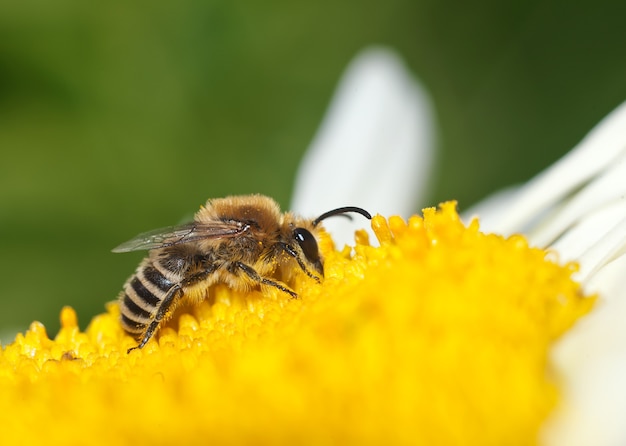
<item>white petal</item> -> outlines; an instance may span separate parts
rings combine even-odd
[[[553,351],[553,359],[559,375],[563,378],[563,401],[545,430],[544,440],[547,445],[596,446],[621,446],[626,444],[626,362],[626,288],[623,283],[626,272],[626,254],[607,265],[595,274],[589,285],[601,294],[595,310],[579,322],[562,340]]]
[[[408,216],[415,211],[423,198],[433,160],[434,130],[434,115],[430,101],[422,87],[413,79],[398,56],[390,50],[377,47],[363,51],[352,62],[341,80],[326,116],[299,169],[292,201],[291,209],[305,216],[315,216],[334,208],[344,206],[360,206],[375,214]],[[328,219],[324,223],[340,246],[353,240],[353,229],[370,226],[361,222],[350,224],[343,219]]]
[[[480,216],[483,228],[507,235],[517,232],[529,234],[534,223],[546,215],[552,208],[577,189],[609,167],[623,156],[626,149],[626,103],[623,103],[592,130],[581,143],[558,162],[534,178],[521,188],[519,192],[495,214]]]
[[[588,282],[603,267],[625,253],[626,249],[626,199],[620,198],[600,209],[595,209],[575,226],[566,232],[564,236],[550,247],[560,254],[562,260],[576,260],[580,265],[580,270],[575,279],[584,282]],[[595,291],[587,286],[587,291]]]
[[[611,203],[616,203],[626,210],[626,128],[625,130],[623,150],[618,158],[598,174],[593,180],[565,202],[556,212],[553,218],[547,218],[545,224],[532,231],[532,241],[539,246],[547,246],[553,243],[574,224],[601,209]],[[607,222],[609,228],[613,226],[615,220]]]

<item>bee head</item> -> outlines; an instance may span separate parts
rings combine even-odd
[[[298,218],[293,220],[293,214],[287,214],[290,221],[288,225],[292,227],[291,238],[292,242],[288,243],[281,243],[282,248],[297,261],[301,269],[310,277],[319,281],[319,278],[309,271],[309,267],[312,267],[319,275],[324,276],[324,271],[323,264],[320,255],[318,244],[313,232],[322,220],[337,215],[341,215],[352,212],[360,214],[371,220],[371,215],[366,211],[357,207],[342,207],[327,212],[321,215],[313,221]]]
[[[303,254],[309,263],[314,266],[317,272],[323,276],[323,265],[321,261],[317,241],[310,231],[301,227],[299,227],[294,230],[293,235],[294,239],[300,247]],[[338,215],[342,215],[349,218],[351,217],[345,214],[352,213],[358,213],[369,219],[372,218],[370,214],[362,208],[356,207],[340,207],[324,213],[311,222],[314,228],[323,220],[330,217]]]

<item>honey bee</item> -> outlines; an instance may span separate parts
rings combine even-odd
[[[113,249],[116,253],[144,250],[149,251],[132,276],[127,280],[119,297],[122,327],[139,342],[127,352],[143,347],[171,315],[176,306],[184,299],[191,302],[199,302],[208,297],[208,289],[212,284],[223,283],[235,290],[243,291],[258,287],[273,287],[295,299],[298,295],[277,277],[289,279],[296,265],[308,276],[319,282],[324,273],[322,261],[315,236],[320,222],[331,216],[356,212],[371,220],[371,215],[363,209],[356,207],[341,207],[325,213],[313,220],[302,218],[289,212],[281,214],[278,204],[273,199],[260,195],[247,195],[208,200],[205,206],[200,208],[191,223],[159,229],[141,234]]]

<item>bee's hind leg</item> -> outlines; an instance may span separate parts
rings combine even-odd
[[[183,294],[182,288],[178,283],[170,288],[165,297],[160,303],[156,313],[143,335],[139,344],[135,347],[128,349],[126,353],[129,353],[133,350],[143,348],[145,345],[152,337],[158,328],[162,320],[172,306],[173,302]]]
[[[152,337],[157,330],[161,322],[170,309],[175,301],[183,295],[183,288],[187,287],[206,279],[216,270],[218,266],[214,264],[210,264],[205,266],[201,271],[189,277],[182,282],[171,287],[168,291],[165,297],[161,302],[154,317],[143,335],[139,344],[138,345],[127,350],[128,353],[135,349],[141,349]]]

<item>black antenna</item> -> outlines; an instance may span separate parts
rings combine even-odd
[[[330,217],[347,213],[357,213],[371,220],[371,216],[370,213],[363,209],[358,207],[346,206],[348,207],[341,207],[324,213],[318,217],[313,221],[313,226],[316,226],[323,220]]]

